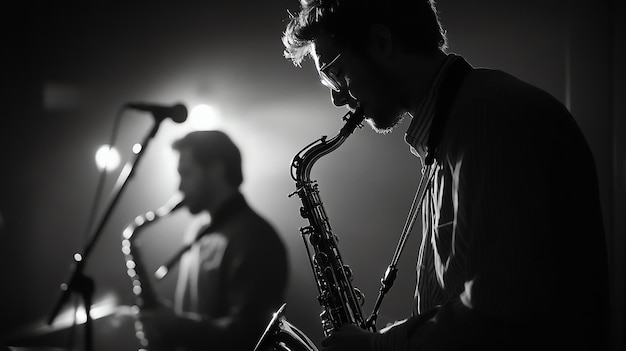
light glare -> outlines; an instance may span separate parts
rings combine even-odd
[[[214,130],[219,129],[222,125],[222,117],[218,110],[214,107],[206,104],[199,104],[194,107],[191,111],[189,115],[188,122],[194,130]]]
[[[139,153],[142,149],[142,145],[139,143],[135,143],[132,147],[132,152],[135,154],[139,154]]]
[[[102,171],[104,170],[111,171],[117,168],[120,163],[120,157],[119,153],[115,148],[111,148],[110,146],[105,144],[100,147],[97,151],[95,157],[96,164],[99,170]]]

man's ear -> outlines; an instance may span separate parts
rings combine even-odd
[[[388,27],[382,24],[372,24],[368,34],[368,50],[370,55],[376,62],[385,63],[391,59],[393,52],[393,44],[391,32]]]

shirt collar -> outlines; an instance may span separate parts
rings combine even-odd
[[[414,113],[412,120],[408,128],[405,136],[405,140],[410,147],[412,153],[424,160],[428,150],[426,145],[434,117],[437,98],[442,79],[451,64],[458,59],[463,59],[459,56],[454,54],[448,54],[446,58],[438,70],[425,96]]]
[[[211,218],[210,222],[201,230],[198,233],[196,240],[197,240],[202,236],[210,233],[214,231],[222,225],[229,219],[247,205],[247,203],[243,195],[239,192],[235,192],[227,199],[221,205],[217,210],[210,214]]]

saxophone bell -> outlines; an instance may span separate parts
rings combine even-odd
[[[266,329],[255,346],[254,351],[318,351],[317,347],[313,343],[306,334],[289,322],[284,315],[285,305],[284,303],[274,314]]]

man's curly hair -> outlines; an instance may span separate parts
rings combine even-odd
[[[395,38],[399,38],[408,50],[416,52],[432,52],[438,49],[444,51],[447,45],[446,36],[439,20],[434,0],[300,0],[300,11],[296,14],[291,14],[282,38],[285,47],[284,56],[292,61],[298,67],[311,50],[311,43],[318,38],[325,35],[331,35],[342,45],[358,49],[360,44],[365,40],[365,36],[370,25],[378,23],[383,24],[390,28]]]

